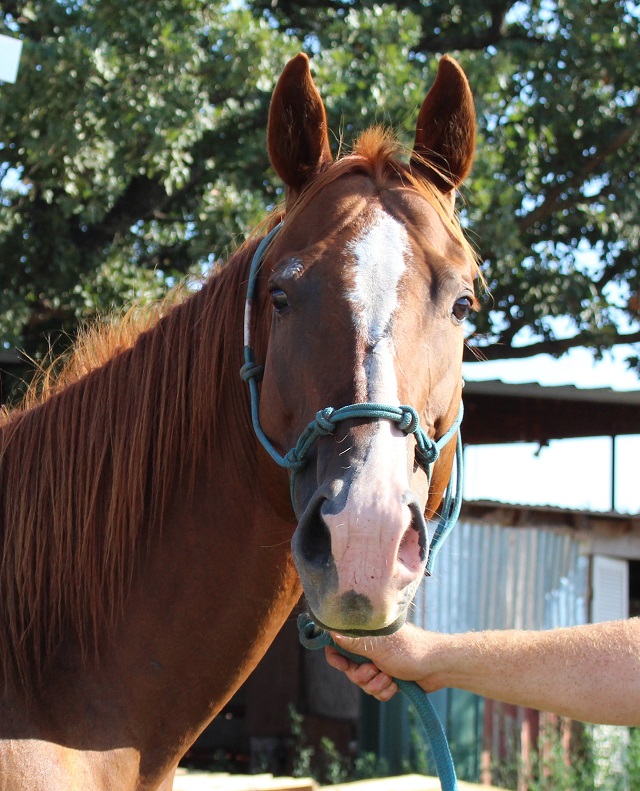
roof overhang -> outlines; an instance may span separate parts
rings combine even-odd
[[[553,439],[640,434],[640,391],[617,391],[607,388],[583,389],[572,386],[543,386],[537,383],[510,384],[498,380],[486,381],[466,381],[463,395],[465,410],[463,428],[464,444],[496,444],[516,442],[533,442],[544,443]]]

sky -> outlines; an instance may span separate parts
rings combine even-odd
[[[555,441],[540,450],[536,443],[468,447],[465,452],[465,500],[488,499],[502,502],[533,505],[549,505],[608,512],[611,508],[611,483],[612,441],[610,437]],[[541,355],[523,360],[470,363],[463,366],[464,379],[478,381],[496,379],[511,383],[536,382],[545,385],[572,385],[583,388],[608,387],[617,390],[638,391],[638,404],[640,409],[640,379],[627,369],[624,359],[628,347],[621,347],[608,354],[603,361],[594,361],[591,353],[585,349],[575,349],[559,359]],[[617,474],[615,485],[616,510],[626,513],[640,513],[640,490],[638,470],[640,455],[640,435],[616,438],[615,445]]]
[[[0,34],[0,81],[6,82],[15,83],[17,74],[20,56],[22,48],[22,41],[16,38],[10,37]]]

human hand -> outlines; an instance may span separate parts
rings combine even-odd
[[[398,687],[392,677],[382,671],[374,664],[370,662],[359,664],[345,656],[331,646],[326,646],[325,651],[326,658],[329,665],[345,673],[350,680],[368,694],[383,702],[389,700],[398,691]]]
[[[406,623],[399,631],[389,636],[353,638],[331,633],[332,637],[339,646],[352,653],[360,655],[370,661],[361,665],[345,657],[333,648],[327,648],[325,652],[328,663],[346,674],[349,679],[367,693],[382,701],[390,699],[398,689],[395,679],[416,681],[425,691],[432,691],[439,686],[432,671],[436,654],[436,649],[441,637]]]

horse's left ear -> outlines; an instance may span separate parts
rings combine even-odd
[[[440,61],[436,78],[423,103],[418,117],[412,162],[412,167],[433,183],[453,204],[456,189],[466,177],[471,169],[475,147],[475,113],[472,94],[465,74],[457,62],[446,54]]]
[[[308,57],[302,52],[288,62],[275,88],[270,105],[268,128],[268,149],[271,163],[287,187],[287,205],[295,200],[304,186],[332,161],[328,135],[326,114],[323,102],[311,76]]]

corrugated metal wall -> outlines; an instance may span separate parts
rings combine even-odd
[[[486,629],[542,629],[586,623],[588,618],[589,559],[581,553],[580,543],[567,534],[545,529],[481,524],[464,521],[458,523],[439,552],[432,577],[424,580],[414,601],[413,621],[426,629],[450,633]],[[430,695],[447,732],[460,779],[479,780],[483,727],[484,700],[461,690],[445,689]],[[398,719],[402,721],[409,717],[406,711]],[[412,748],[404,744],[405,755]]]
[[[416,597],[413,620],[424,628],[450,633],[483,629],[542,629],[586,623],[588,619],[588,558],[581,554],[579,542],[568,535],[540,529],[459,522],[440,551],[432,577],[425,580]]]

